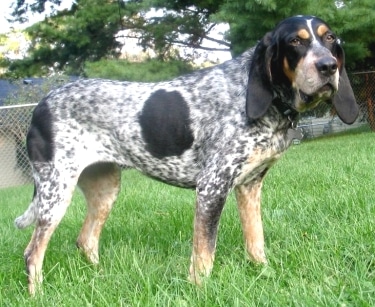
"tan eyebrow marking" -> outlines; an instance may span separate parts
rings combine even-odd
[[[300,29],[302,30],[299,30],[297,34],[299,38],[300,37],[302,39],[309,39],[310,37],[310,36],[309,32],[305,29]]]
[[[330,29],[325,25],[320,25],[317,29],[317,33],[319,37],[321,37]]]

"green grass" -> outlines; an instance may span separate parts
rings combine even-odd
[[[269,172],[263,189],[262,204],[269,267],[256,266],[246,261],[241,232],[234,197],[230,196],[222,216],[215,265],[211,278],[200,288],[189,284],[186,280],[191,250],[192,228],[195,192],[171,187],[146,178],[134,171],[123,172],[122,191],[103,232],[100,249],[101,259],[99,267],[89,266],[74,246],[85,212],[82,196],[77,192],[67,214],[51,240],[44,263],[44,294],[33,298],[28,297],[22,253],[30,238],[32,228],[20,232],[14,228],[13,221],[28,205],[32,192],[31,186],[0,190],[0,285],[1,289],[0,306],[375,306],[375,196],[374,189],[375,161],[374,152],[375,136],[372,132],[359,132],[355,134],[345,134],[294,145]]]

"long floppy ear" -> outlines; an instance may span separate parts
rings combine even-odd
[[[262,40],[258,44],[254,52],[250,68],[247,90],[246,103],[246,114],[250,119],[255,120],[263,116],[266,112],[272,103],[273,95],[271,84],[271,76],[270,67],[272,58],[271,41],[271,33],[267,33]]]
[[[343,122],[347,124],[351,124],[355,121],[358,116],[359,108],[356,102],[352,88],[344,66],[345,62],[345,56],[342,47],[338,45],[337,56],[340,68],[340,77],[338,91],[335,95],[333,99],[333,104],[336,110],[339,117]]]

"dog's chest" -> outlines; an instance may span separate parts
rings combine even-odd
[[[260,176],[264,176],[265,174],[272,166],[281,156],[284,151],[288,148],[290,144],[290,140],[286,137],[285,133],[279,133],[272,136],[268,141],[266,146],[259,144],[255,144],[251,149],[244,152],[244,160],[245,160],[239,168],[238,172],[235,176],[234,181],[234,186],[243,185],[249,183]]]

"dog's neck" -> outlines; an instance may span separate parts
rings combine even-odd
[[[299,119],[299,113],[288,104],[287,102],[283,101],[283,99],[279,97],[275,97],[272,102],[273,104],[284,117],[288,118],[289,122],[290,121],[292,129],[293,128],[295,128],[297,123]]]

